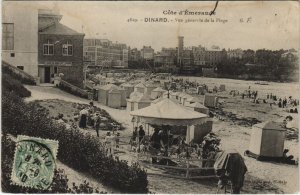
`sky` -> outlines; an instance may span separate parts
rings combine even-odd
[[[188,47],[201,45],[209,48],[214,45],[218,45],[222,48],[263,49],[288,49],[292,48],[299,49],[300,40],[299,25],[300,21],[299,2],[295,1],[274,1],[270,2],[264,1],[255,1],[228,2],[220,1],[216,9],[216,15],[212,16],[198,15],[178,15],[180,10],[185,10],[203,12],[208,12],[214,9],[216,2],[154,2],[148,1],[144,2],[138,1],[139,2],[128,1],[124,2],[116,1],[111,2],[95,1],[64,1],[22,2],[5,2],[8,3],[16,3],[16,6],[24,6],[43,9],[58,9],[61,15],[63,15],[61,22],[79,32],[84,32],[86,38],[107,38],[114,42],[125,43],[132,48],[141,48],[149,45],[157,51],[164,47],[177,47],[177,36],[184,36],[184,46]],[[203,22],[185,23],[176,22],[176,19],[186,19],[209,20],[213,19],[216,22]],[[170,22],[162,23],[154,23],[144,22],[145,18],[166,18]],[[172,12],[177,12],[176,15],[167,15],[162,13],[169,10]],[[128,22],[129,18],[138,19],[138,22]],[[227,23],[219,22],[222,20],[227,20]]]

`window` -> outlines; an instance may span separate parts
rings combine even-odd
[[[68,40],[66,44],[63,44],[62,49],[62,55],[65,56],[72,56],[73,54],[73,46]]]
[[[17,66],[18,69],[24,70],[24,66]]]
[[[54,53],[54,45],[51,40],[50,41],[48,38],[47,43],[43,44],[43,54],[46,55],[53,55]]]
[[[2,50],[14,50],[14,24],[12,23],[3,23],[2,28]]]

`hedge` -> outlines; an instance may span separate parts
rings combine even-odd
[[[35,102],[26,104],[23,100],[13,92],[8,92],[4,89],[2,99],[2,116],[3,122],[2,127],[3,133],[9,133],[16,136],[20,134],[51,139],[58,140],[59,142],[59,149],[57,158],[62,162],[71,167],[79,171],[87,172],[104,184],[119,190],[124,193],[147,193],[148,191],[147,173],[136,164],[128,165],[127,161],[117,160],[107,156],[102,145],[97,138],[90,135],[82,133],[79,129],[66,129],[65,126],[57,124],[49,117],[49,111]]]
[[[31,92],[24,87],[21,82],[15,79],[11,76],[7,74],[2,74],[2,87],[5,88],[6,91],[13,91],[19,95],[21,97],[27,97],[31,96]]]
[[[82,98],[88,99],[88,94],[83,94],[75,90],[74,90],[70,87],[66,85],[64,85],[60,83],[58,86],[58,88],[69,93]]]
[[[21,76],[21,75],[14,72],[7,66],[2,65],[2,74],[7,74],[11,76],[13,78],[20,81],[21,83],[29,85],[36,85],[36,83],[34,79],[32,77],[32,79]]]

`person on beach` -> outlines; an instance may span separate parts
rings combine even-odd
[[[286,108],[287,104],[287,101],[286,96],[283,101],[283,103],[282,107],[285,108]]]
[[[96,115],[94,123],[94,127],[96,131],[97,135],[98,138],[99,136],[99,131],[101,120],[99,112],[96,112]]]
[[[133,131],[132,136],[130,140],[130,145],[132,150],[132,148],[135,144],[136,146],[137,141],[138,131],[138,127],[135,127]]]
[[[115,140],[115,136],[113,134],[112,136],[110,132],[107,132],[105,139],[105,145],[107,149],[106,151],[108,154],[108,150],[110,154],[113,155],[114,153]]]
[[[116,148],[119,148],[120,137],[120,133],[118,132],[115,140],[116,142]]]
[[[278,103],[278,107],[281,108],[282,106],[282,104],[281,99]]]
[[[140,142],[144,139],[145,135],[145,132],[142,125],[140,125],[139,128],[138,137],[139,135],[139,142]]]
[[[79,112],[80,116],[79,127],[85,129],[87,124],[88,109],[87,111],[87,109],[83,109]]]
[[[150,146],[155,149],[155,151],[159,150],[160,148],[160,139],[159,130],[160,129],[156,128],[155,127],[154,132],[151,137],[150,140],[150,144],[151,144]],[[155,163],[153,164],[157,163],[157,159],[156,157],[152,157],[152,163]]]

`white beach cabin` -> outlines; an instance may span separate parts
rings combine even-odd
[[[257,124],[252,127],[252,131],[251,136],[249,151],[255,155],[259,157],[282,157],[283,155],[285,137],[286,133],[286,129],[282,127],[282,123],[272,121],[268,121],[263,123]]]

